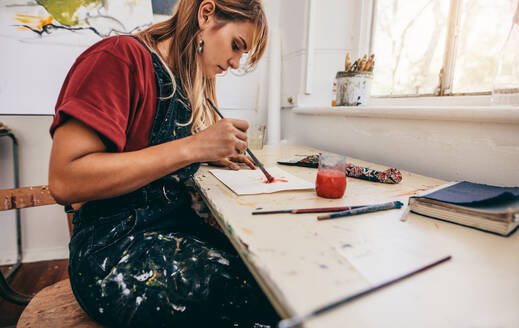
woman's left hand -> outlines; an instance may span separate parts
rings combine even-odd
[[[229,168],[233,170],[239,170],[241,166],[237,163],[243,163],[250,167],[252,169],[256,169],[254,163],[251,158],[245,155],[235,155],[237,156],[233,156],[218,161],[212,162],[210,162],[210,164],[218,166],[223,166]]]

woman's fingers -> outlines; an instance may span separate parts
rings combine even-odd
[[[240,120],[234,119],[225,119],[229,125],[230,124],[233,128],[232,127],[231,132],[238,139],[246,142],[247,140],[247,136],[246,132],[248,128],[248,124],[247,121]]]
[[[246,142],[247,140],[247,134],[244,132],[237,130],[239,131],[235,134],[237,138],[241,140]]]
[[[243,141],[239,140],[237,140],[236,143],[236,148],[237,154],[232,154],[235,155],[240,155],[246,152],[247,148],[247,143]]]
[[[240,169],[239,165],[235,163],[228,159],[224,159],[218,162],[218,164],[220,164],[233,170],[238,170]]]
[[[247,148],[247,136],[246,132],[249,126],[247,121],[236,119],[220,119],[217,123],[198,134],[195,140],[199,140],[198,144],[201,148],[201,161],[217,161],[221,159],[243,154]]]
[[[228,121],[235,127],[239,130],[243,132],[246,132],[249,126],[248,122],[244,120],[227,118],[229,119],[222,119]]]
[[[246,164],[249,168],[254,169],[256,169],[254,163],[251,158],[245,155],[236,155],[238,156],[233,156],[229,158],[224,159],[218,162],[218,164],[222,165],[234,170],[239,170],[241,166],[236,163],[242,163]]]
[[[256,169],[255,164],[251,158],[245,155],[239,155],[231,158],[232,161],[246,164],[248,167],[252,169]]]

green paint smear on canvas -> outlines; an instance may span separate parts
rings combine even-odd
[[[102,0],[36,0],[37,3],[42,6],[52,15],[55,20],[64,25],[69,26],[77,25],[79,23],[78,18],[75,14],[79,8],[83,7],[87,7],[93,4],[97,6],[101,5]]]

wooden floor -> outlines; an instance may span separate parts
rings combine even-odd
[[[48,261],[22,264],[13,277],[9,281],[10,286],[15,290],[21,293],[29,295],[33,294],[54,283],[68,278],[68,273],[67,268],[68,264],[68,260],[59,260],[55,261]],[[15,326],[24,308],[25,307],[9,303],[0,297],[0,327],[8,327]],[[10,266],[0,266],[1,273],[5,273],[9,270]]]

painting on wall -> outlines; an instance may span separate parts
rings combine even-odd
[[[101,38],[117,34],[127,34],[137,32],[151,25],[153,19],[151,0],[69,0],[65,1],[59,0],[2,0],[0,4],[0,17],[2,25],[2,29],[0,33],[4,36],[9,36],[21,39],[27,40],[30,35],[44,37],[58,34],[63,35],[67,33],[74,36],[91,34]]]
[[[0,0],[0,43],[3,47],[0,56],[0,114],[54,114],[54,107],[62,84],[68,71],[78,56],[89,46],[102,39],[114,35],[135,33],[144,29],[153,23],[152,0]]]
[[[70,68],[78,56],[91,45],[106,37],[121,34],[136,33],[153,23],[170,17],[178,0],[0,0],[0,42],[2,49],[0,55],[0,115],[5,114],[53,115],[56,101],[62,84]],[[229,70],[230,74],[217,76],[217,94],[223,109],[235,109],[246,110],[251,113],[258,109],[259,85],[259,75],[257,71],[246,75],[243,69]],[[246,58],[242,58],[242,67]]]

